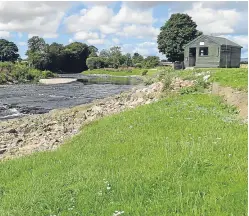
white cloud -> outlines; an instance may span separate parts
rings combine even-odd
[[[137,45],[140,47],[147,48],[149,48],[154,47],[158,45],[154,42],[144,42]]]
[[[105,25],[109,23],[113,15],[113,13],[112,9],[111,9],[106,6],[95,6],[89,9],[85,9],[81,10],[80,14],[78,14],[72,15],[66,18],[65,19],[64,23],[66,27],[69,32],[76,32],[81,31],[98,29],[100,25]]]
[[[160,4],[164,4],[168,2],[156,1],[128,1],[124,3],[126,4],[126,5],[132,8],[137,7],[135,8],[144,9],[153,8],[153,7],[158,5]]]
[[[74,35],[74,39],[77,40],[82,40],[95,39],[99,39],[99,37],[98,33],[94,32],[78,32]]]
[[[18,45],[21,46],[26,46],[28,44],[25,42],[19,42]]]
[[[37,33],[29,33],[28,35],[28,39],[29,39],[34,36],[38,36],[44,38],[57,38],[58,36],[58,34],[54,33],[47,33],[43,34]]]
[[[105,40],[103,39],[91,39],[87,40],[88,43],[92,45],[104,44],[105,42]]]
[[[246,35],[219,35],[219,37],[223,37],[228,39],[242,46],[247,49],[248,47],[248,36]]]
[[[113,38],[112,40],[115,44],[119,44],[120,42],[121,41],[117,38]]]
[[[107,37],[103,34],[99,35],[102,37],[100,38],[98,33],[96,32],[85,32],[81,31],[83,32],[78,32],[74,35],[74,39],[77,40],[83,40],[87,42],[88,44],[95,45],[103,44],[105,43],[105,39],[103,38]]]
[[[84,1],[83,4],[88,7],[99,6],[109,6],[113,4],[116,4],[116,2],[111,2],[113,1],[109,2],[111,1]]]
[[[43,34],[43,36],[41,37],[46,38],[57,38],[58,36],[58,34],[54,33],[46,33],[48,34]]]
[[[74,42],[75,41],[71,38],[69,38],[68,42],[69,44]]]
[[[102,34],[100,34],[102,39],[106,38],[106,35],[101,33]]]
[[[0,38],[9,38],[11,36],[10,33],[11,32],[5,31],[0,31]]]
[[[119,25],[115,25],[111,24],[109,25],[105,24],[107,25],[100,25],[99,28],[100,31],[105,34],[111,34],[115,33],[119,30],[120,26]]]
[[[141,25],[129,25],[124,27],[122,32],[118,32],[117,34],[121,36],[131,37],[144,38],[150,38],[155,40],[158,35],[160,31],[159,29],[151,26]]]
[[[110,9],[107,5],[96,5],[89,8],[85,8],[80,11],[80,13],[69,16],[65,18],[64,23],[68,32],[93,31],[99,31],[104,34],[115,34],[121,30],[122,26],[126,24],[147,25],[149,28],[149,33],[152,28],[152,23],[156,20],[153,18],[152,9],[146,10],[140,10],[135,8],[131,8],[124,2],[119,10],[116,15],[111,7]],[[148,34],[151,35],[151,33]]]
[[[216,10],[215,8],[207,8],[203,7],[203,3],[195,3],[192,9],[185,11],[188,15],[190,15],[197,24],[198,25],[198,29],[202,31],[206,34],[229,34],[234,33],[234,28],[238,23],[241,19],[241,14],[234,9],[220,9]]]
[[[138,9],[128,7],[126,4],[123,4],[116,16],[114,16],[112,21],[116,23],[121,23],[140,24],[152,24],[154,21],[152,14],[152,10],[148,10],[142,11]]]
[[[0,2],[0,30],[9,31],[14,31],[22,33],[23,32],[29,33],[31,32],[37,34],[56,34],[57,30],[64,15],[64,12],[68,7],[70,3],[66,2],[6,2]]]
[[[124,53],[133,53],[138,52],[140,54],[145,57],[150,56],[159,56],[161,59],[166,57],[162,55],[158,52],[157,45],[157,43],[149,41],[145,41],[147,42],[143,42],[136,45],[132,44],[124,44],[121,46],[123,54]]]

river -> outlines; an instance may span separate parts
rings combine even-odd
[[[71,74],[69,75],[61,75],[61,77],[68,78],[66,77],[76,78],[80,80],[75,82],[64,84],[55,84],[51,85],[37,84],[29,84],[7,85],[0,86],[0,120],[5,120],[25,116],[25,115],[46,113],[53,109],[70,107],[91,102],[96,99],[104,98],[113,95],[126,91],[133,87],[133,81],[126,79],[123,85],[119,78],[118,85],[114,79],[107,79],[102,76],[98,77],[94,76],[84,76],[77,74]]]

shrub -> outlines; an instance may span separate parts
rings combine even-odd
[[[50,71],[41,71],[37,69],[31,68],[24,64],[14,64],[10,63],[12,64],[6,65],[0,64],[0,68],[9,68],[6,70],[4,70],[0,72],[0,83],[5,83],[9,81],[10,82],[14,81],[25,82],[29,81],[29,82],[33,81],[35,82],[42,78],[54,77],[55,75]]]
[[[153,68],[159,65],[160,61],[159,57],[157,56],[148,56],[148,57],[144,59],[143,64],[144,67],[147,68]]]
[[[106,63],[104,59],[100,57],[89,57],[88,59],[87,57],[86,64],[87,66],[90,70],[97,69],[105,67]]]
[[[198,91],[198,87],[196,86],[192,86],[188,87],[184,87],[180,89],[180,94],[183,94],[181,95],[186,94],[190,94],[194,93]]]
[[[14,66],[14,63],[10,62],[0,62],[0,72],[11,72]]]
[[[140,63],[136,63],[135,66],[135,68],[142,68],[142,64]]]
[[[145,76],[148,72],[148,70],[143,70],[142,72],[142,76]]]

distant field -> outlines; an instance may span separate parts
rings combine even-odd
[[[156,67],[155,69],[133,69],[129,70],[123,69],[119,69],[119,71],[115,70],[96,69],[88,71],[84,71],[83,74],[104,74],[116,76],[125,76],[138,75],[142,75],[143,73],[143,72],[147,71],[146,74],[147,75],[152,75],[156,73],[157,71]]]
[[[248,68],[248,64],[242,64],[241,63],[240,68]]]
[[[85,127],[81,133],[59,149],[53,152],[38,153],[28,157],[0,163],[0,215],[31,216],[67,215],[110,216],[116,211],[124,211],[124,215],[138,216],[143,215],[163,216],[168,215],[192,215],[200,216],[247,215],[247,126],[237,122],[229,112],[231,109],[221,103],[221,99],[208,95],[200,95],[196,94],[174,97],[100,120]]]

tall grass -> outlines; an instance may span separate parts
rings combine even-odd
[[[247,126],[235,120],[233,115],[229,113],[230,109],[217,98],[210,95],[198,95],[190,95],[178,96],[145,106],[100,120],[85,127],[81,133],[56,151],[52,152],[37,153],[28,157],[0,163],[0,215],[30,216],[49,215],[71,215],[104,216],[111,215],[116,211],[124,211],[124,215],[140,216],[145,215],[211,215],[247,215]]]

